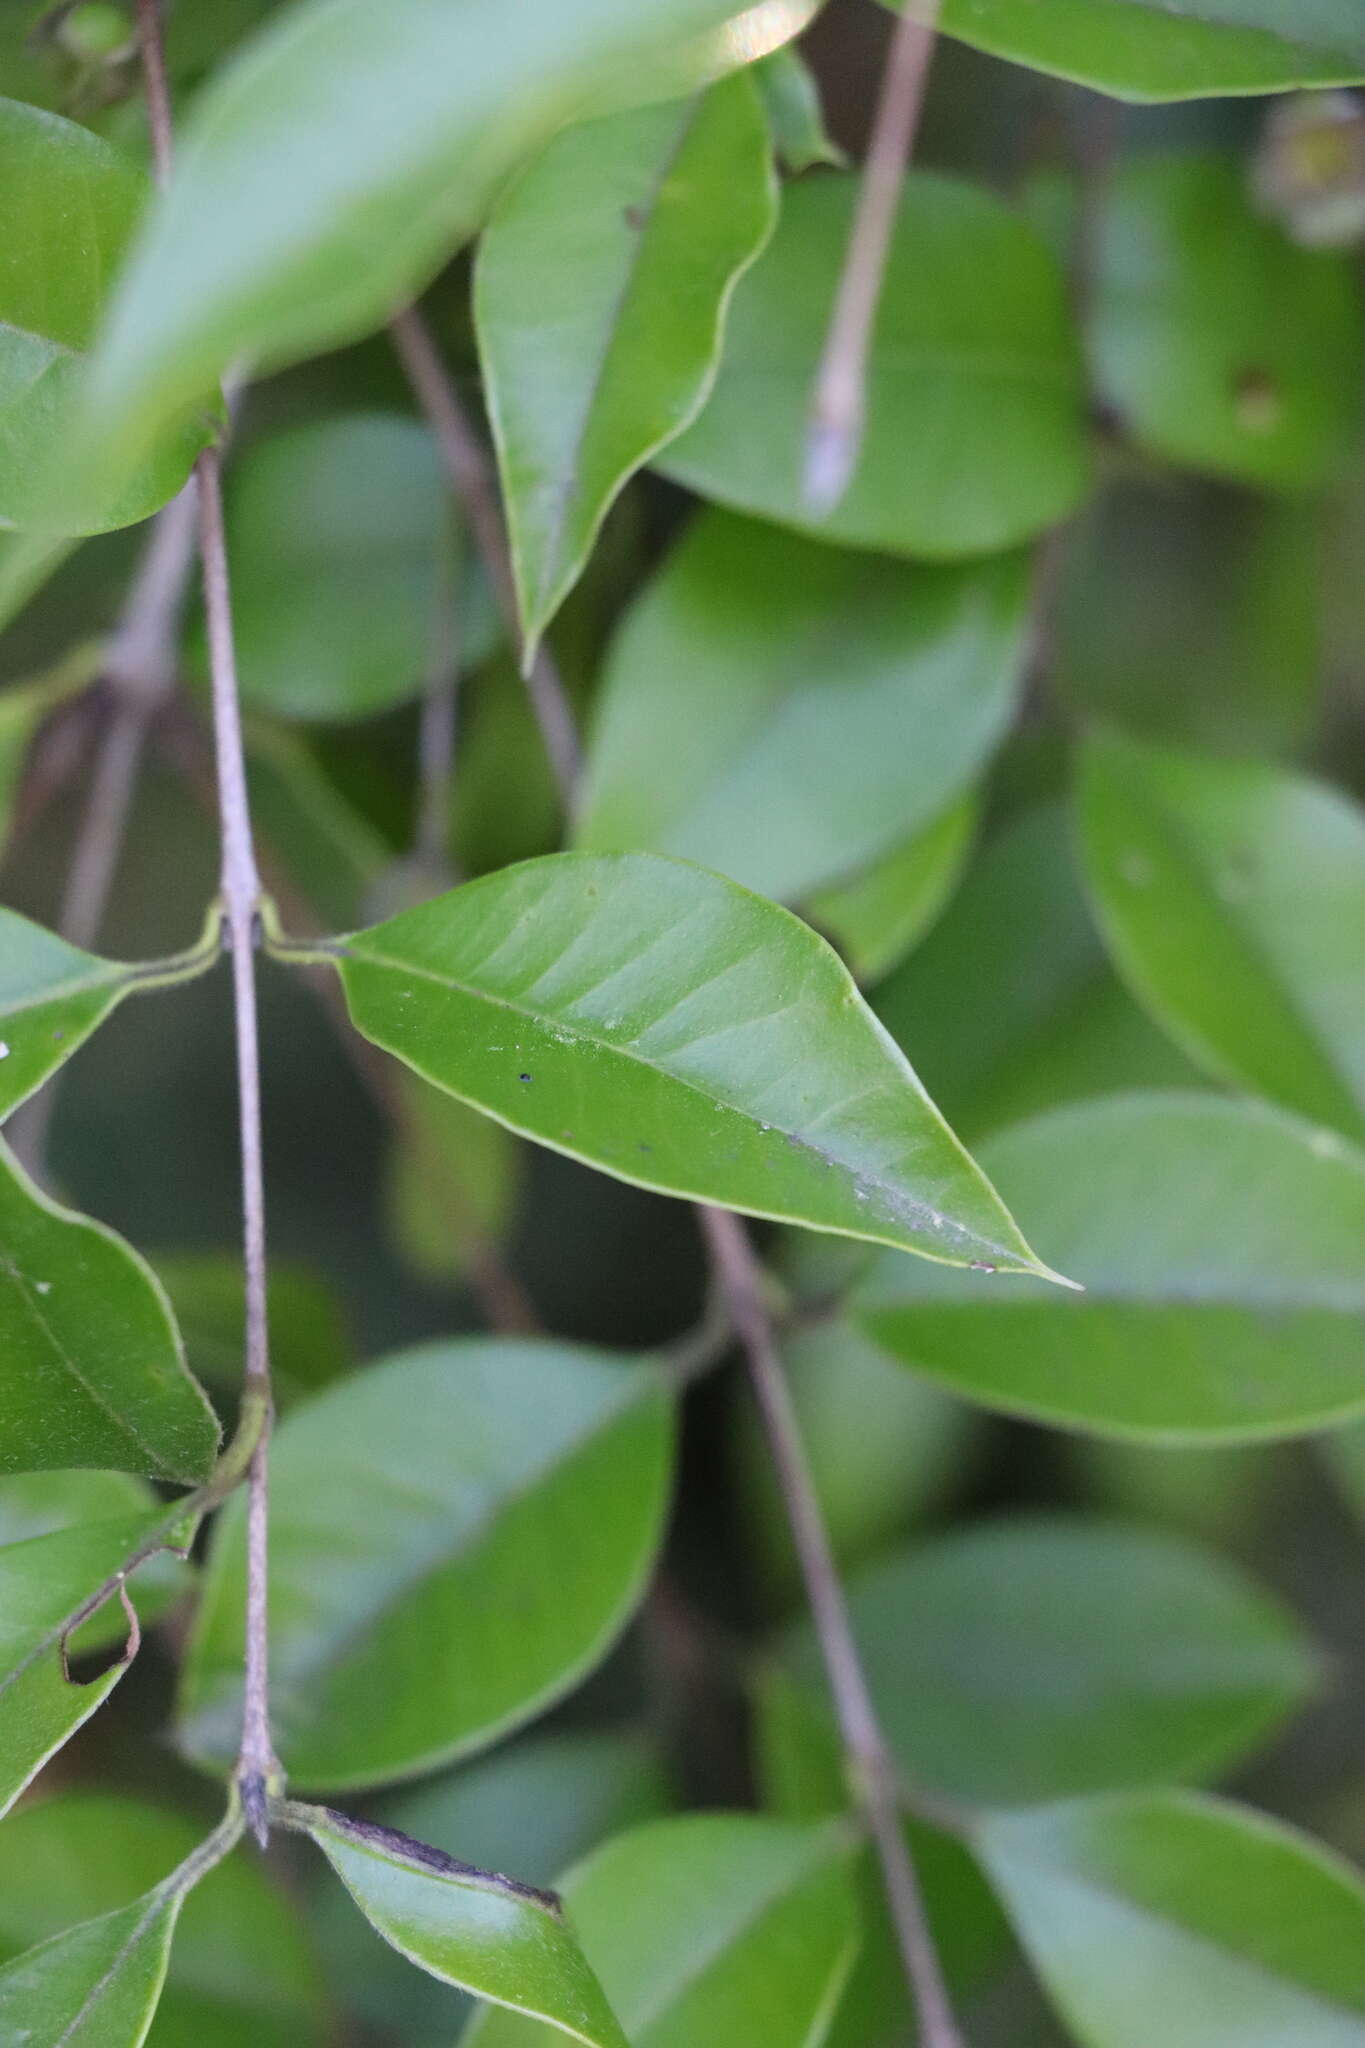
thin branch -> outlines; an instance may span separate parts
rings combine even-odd
[[[698,1214],[716,1275],[745,1355],[790,1524],[858,1803],[879,1857],[896,1936],[918,2020],[920,2048],[963,2048],[951,2008],[901,1819],[897,1773],[868,1688],[762,1290],[762,1274],[744,1224],[728,1210],[699,1206]]]
[[[166,183],[171,172],[173,153],[173,121],[165,61],[161,17],[161,0],[137,0],[136,15],[144,92],[156,179],[159,184]]]
[[[514,643],[520,644],[520,625],[508,539],[493,469],[479,438],[467,416],[423,318],[413,306],[394,316],[389,331],[402,367],[435,436],[454,492],[462,505]],[[525,674],[526,686],[566,814],[571,815],[581,767],[581,752],[574,718],[561,675],[543,644]]]
[[[845,262],[822,358],[813,388],[805,454],[803,491],[807,507],[818,514],[831,512],[843,498],[857,464],[865,427],[866,375],[871,340],[904,175],[918,125],[939,11],[939,0],[904,0],[894,29]]]

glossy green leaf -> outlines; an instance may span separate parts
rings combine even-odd
[[[0,1478],[0,1546],[24,1542],[90,1523],[152,1514],[159,1505],[154,1490],[146,1481],[124,1472],[101,1470],[19,1472]],[[161,1550],[140,1567],[129,1589],[141,1623],[148,1627],[166,1612],[193,1584],[193,1572],[182,1558]],[[127,1620],[116,1600],[82,1625],[70,1647],[76,1657],[123,1640],[127,1633]]]
[[[813,21],[824,0],[757,0],[718,26],[652,53],[645,63],[625,66],[594,98],[594,110],[613,110],[683,97],[788,46]]]
[[[953,801],[985,764],[1013,718],[1025,650],[1027,581],[1025,558],[1007,554],[970,567],[934,569],[832,550],[774,528],[714,510],[696,521],[630,612],[612,648],[593,736],[578,837],[593,851],[644,849],[698,861],[765,895],[797,899],[887,853]]]
[[[0,1471],[103,1466],[169,1480],[194,1481],[207,1476],[218,1448],[219,1428],[210,1406],[186,1367],[178,1331],[161,1284],[133,1248],[106,1227],[56,1205],[30,1182],[7,1151],[0,1145],[0,1357],[6,1416]]]
[[[717,2048],[720,2043],[762,2043],[764,2048],[820,2048],[857,1947],[851,1844],[837,1826],[802,1826],[749,1815],[705,1814],[660,1821],[617,1837],[565,1877],[564,1901],[633,2048]],[[542,2038],[537,2029],[512,2014],[487,2012],[468,2036],[469,2048],[530,2048]]]
[[[1340,474],[1361,421],[1362,318],[1350,262],[1342,254],[1300,248],[1254,207],[1241,157],[1210,153],[1165,153],[1136,156],[1118,167],[1105,195],[1090,331],[1099,388],[1135,440],[1157,456],[1203,471],[1261,485],[1295,488],[1316,486]]]
[[[1136,994],[1194,1057],[1214,1073],[1360,1138],[1365,1136],[1365,817],[1348,798],[1317,782],[1260,763],[1211,761],[1106,735],[1092,740],[1084,753],[1080,789],[1081,833],[1090,887],[1114,958]]]
[[[556,1896],[474,1868],[397,1832],[318,1807],[294,1807],[290,1823],[306,1830],[321,1848],[371,1925],[409,1960],[444,1981],[551,2026],[592,2048],[627,2048],[626,2039],[599,1984],[562,1917]]]
[[[337,962],[357,1028],[427,1077],[523,1133],[637,1184],[954,1260],[987,1259],[1004,1268],[1045,1272],[870,1013],[834,953],[797,919],[714,874],[652,855],[564,855],[528,862],[468,885],[345,941]]]
[[[173,1517],[144,1509],[140,1513],[81,1523],[0,1547],[0,1777],[0,1812],[5,1812],[47,1760],[102,1703],[123,1673],[117,1662],[87,1684],[66,1678],[61,1643],[74,1618],[101,1588],[128,1565],[130,1559],[165,1529],[168,1545],[177,1535]]]
[[[432,437],[415,419],[382,413],[355,413],[305,425],[260,442],[232,466],[227,515],[239,673],[244,701],[289,718],[337,721],[367,717],[417,696],[426,681],[441,578],[450,576],[453,541],[449,494]],[[456,606],[462,660],[474,662],[486,656],[498,636],[485,585],[471,577]]]
[[[664,453],[657,466],[707,497],[856,546],[931,558],[950,558],[1005,548],[1038,532],[1076,506],[1088,481],[1080,351],[1067,315],[1061,270],[1025,224],[987,192],[939,176],[916,172],[904,187],[869,364],[867,429],[859,465],[841,505],[823,519],[803,512],[800,475],[810,392],[849,235],[857,179],[837,174],[799,183],[787,192],[774,240],[736,291],[716,388],[696,424]]]
[[[1081,1430],[1175,1442],[1233,1442],[1303,1433],[1365,1409],[1365,1355],[1359,1339],[1365,1300],[1365,1158],[1341,1140],[1270,1108],[1200,1095],[1140,1093],[1057,1110],[1004,1132],[982,1148],[982,1159],[1088,1291],[1063,1298],[1028,1281],[993,1281],[883,1254],[858,1291],[858,1318],[878,1342],[919,1371],[990,1407]]]
[[[148,2037],[148,2048],[317,2048],[325,2037],[318,1969],[291,1905],[249,1852],[239,1851],[211,1871],[187,1898],[176,1930],[166,1982]],[[178,1813],[115,1793],[79,1791],[28,1805],[0,1829],[0,1962],[88,1917],[126,1907],[191,1856],[202,1831]]]
[[[0,100],[0,526],[26,525],[44,516],[44,486],[54,447],[80,416],[81,377],[109,290],[133,235],[149,187],[142,171],[86,128],[12,99]],[[203,426],[180,426],[167,443],[122,482],[112,497],[98,493],[64,504],[62,530],[78,534],[124,525],[149,515],[177,492],[207,435]]]
[[[134,984],[136,969],[102,959],[71,946],[55,934],[9,910],[0,907],[0,1116],[6,1117],[84,1042]]]
[[[1065,811],[1048,802],[1025,813],[988,841],[939,923],[910,958],[875,993],[876,1012],[913,1061],[947,1116],[969,1139],[1056,1104],[1139,1087],[1198,1084],[1198,1071],[1167,1041],[1126,993],[1109,966],[1082,893]]]
[[[940,23],[947,33],[990,53],[1131,101],[1165,101],[1225,94],[1261,94],[1291,87],[1343,83],[1365,78],[1365,25],[1352,0],[1205,0],[1174,8],[1164,0],[1027,0],[945,0]]]
[[[412,1270],[429,1279],[445,1281],[467,1274],[488,1246],[505,1233],[522,1187],[522,1153],[508,1129],[456,1098],[434,1090],[416,1078],[404,1074],[397,1079],[405,1110],[388,1160],[387,1209],[394,1240]]]
[[[589,104],[604,82],[672,42],[719,27],[727,15],[725,0],[657,0],[645,19],[629,0],[581,0],[571,9],[538,0],[511,35],[501,0],[465,0],[456,8],[423,0],[390,0],[380,14],[364,0],[309,0],[268,23],[216,72],[181,126],[175,180],[151,213],[117,296],[92,375],[90,422],[96,465],[126,463],[166,417],[236,361],[295,359],[375,326],[426,281],[484,216],[500,181],[525,154]]]
[[[159,1889],[125,1907],[79,1925],[22,1954],[0,1972],[0,2026],[5,2038],[26,2048],[141,2048],[154,2018],[165,1976],[182,1894]]]
[[[1003,1518],[969,1528],[859,1569],[847,1583],[852,1619],[888,1739],[910,1779],[975,1805],[1013,1805],[1221,1770],[1253,1748],[1300,1703],[1316,1675],[1314,1656],[1286,1612],[1217,1557],[1167,1533],[1076,1515]],[[805,1624],[791,1642],[795,1668],[813,1689],[821,1688],[819,1652]]]
[[[482,1745],[545,1708],[604,1655],[639,1599],[662,1533],[671,1466],[671,1408],[661,1376],[647,1363],[557,1344],[487,1339],[426,1346],[365,1370],[286,1416],[271,1449],[271,1716],[280,1755],[295,1783],[337,1789],[412,1775]],[[182,1690],[182,1742],[195,1757],[215,1765],[231,1761],[240,1724],[244,1522],[240,1498],[221,1517]]]
[[[847,158],[826,130],[817,80],[799,51],[785,47],[760,60],[753,72],[770,126],[780,162],[794,175],[818,165],[846,168]]]
[[[503,199],[482,239],[476,272],[475,309],[487,399],[502,480],[523,633],[531,651],[579,575],[607,511],[629,477],[694,419],[713,380],[730,292],[772,232],[777,201],[766,125],[753,83],[739,74],[690,99],[622,113],[565,130]]]
[[[977,1829],[976,1845],[1031,1958],[1076,2041],[1088,2048],[1212,2048],[1358,2048],[1365,2039],[1365,1891],[1355,1870],[1304,1836],[1246,1808],[1189,1793],[1165,1791],[990,1818]]]
[[[806,899],[805,912],[812,923],[829,935],[861,985],[879,981],[904,957],[938,917],[960,879],[970,854],[980,809],[976,793],[970,790],[862,871],[816,890]]]

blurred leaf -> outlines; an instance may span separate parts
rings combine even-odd
[[[1338,476],[1361,427],[1362,318],[1351,265],[1343,256],[1300,248],[1254,209],[1243,164],[1234,154],[1171,153],[1138,156],[1119,164],[1107,188],[1098,248],[1091,336],[1100,389],[1138,443],[1160,457],[1217,475],[1268,486],[1307,489]]]
[[[616,1837],[565,1877],[564,1898],[584,1946],[634,2048],[719,2048],[719,2044],[762,2043],[764,2048],[823,2048],[835,1999],[853,1961],[858,1941],[849,1840],[836,1825],[804,1827],[751,1815],[705,1814],[662,1820]],[[534,2026],[510,2014],[489,2011],[480,2016],[467,2038],[469,2048],[530,2048],[543,2038]]]
[[[738,75],[689,100],[625,112],[563,131],[501,201],[479,246],[474,302],[488,407],[498,454],[525,644],[532,651],[583,567],[609,506],[630,476],[695,417],[713,379],[730,292],[770,235],[777,204],[767,131],[752,83]]]
[[[423,425],[400,415],[357,413],[306,424],[258,443],[233,465],[228,500],[228,547],[233,569],[234,618],[242,693],[246,702],[295,719],[334,721],[363,718],[416,697],[426,680],[443,561],[453,554],[450,497],[432,437]],[[485,585],[471,577],[456,608],[462,657],[472,662],[485,658],[499,635]]]
[[[80,1523],[0,1547],[0,1811],[4,1813],[56,1750],[90,1717],[122,1676],[124,1665],[117,1662],[87,1684],[66,1678],[61,1643],[73,1618],[103,1585],[126,1567],[130,1558],[164,1527],[168,1545],[179,1535],[173,1513],[161,1510]]]
[[[97,644],[77,646],[51,670],[7,686],[0,693],[0,856],[6,849],[30,747],[38,731],[50,714],[69,698],[80,693],[96,679],[102,651]]]
[[[940,1506],[962,1480],[979,1421],[970,1409],[891,1360],[854,1327],[837,1317],[795,1332],[783,1342],[783,1361],[811,1471],[837,1561],[847,1566],[877,1551],[909,1524]],[[799,1595],[801,1582],[792,1546],[788,1517],[772,1469],[771,1454],[749,1403],[744,1402],[735,1443],[742,1483],[742,1504],[767,1587],[783,1602]]]
[[[759,60],[752,74],[758,87],[779,158],[785,169],[795,175],[818,165],[845,168],[847,155],[832,139],[825,125],[818,83],[800,51],[786,46]]]
[[[805,910],[811,922],[829,934],[860,984],[877,982],[898,963],[935,921],[957,885],[971,853],[980,807],[977,792],[969,790],[887,853],[856,874],[824,886],[806,898]]]
[[[1356,1872],[1302,1835],[1246,1808],[1184,1792],[1160,1791],[988,1819],[976,1831],[979,1850],[1025,1945],[1076,2040],[1094,2048],[1210,2048],[1214,2042],[1292,2044],[1294,2048],[1357,2048],[1365,2038],[1365,1898]]]
[[[364,0],[306,0],[251,37],[197,97],[178,137],[176,178],[153,210],[123,280],[95,363],[88,414],[97,468],[128,462],[167,417],[236,361],[292,361],[372,328],[425,282],[482,219],[501,180],[523,156],[644,55],[724,21],[725,0],[657,0],[646,21],[628,0],[580,0],[570,9],[539,0],[510,33],[502,0],[466,0],[456,10],[421,0],[390,0],[380,14]]]
[[[832,550],[776,529],[712,510],[696,521],[630,612],[613,646],[595,726],[579,831],[580,843],[594,850],[644,849],[696,860],[763,894],[788,900],[843,878],[931,821],[985,765],[1014,716],[1023,660],[1028,597],[1025,558],[1005,555],[971,567],[934,569]]]
[[[350,1368],[355,1359],[342,1305],[333,1290],[311,1269],[272,1259],[267,1290],[272,1372],[276,1399],[282,1404],[321,1387]],[[229,1254],[158,1254],[155,1266],[177,1319],[193,1370],[198,1376],[235,1394],[241,1382],[245,1344],[244,1284],[240,1260]]]
[[[504,1126],[411,1075],[401,1074],[398,1083],[405,1107],[388,1160],[387,1211],[394,1240],[411,1269],[424,1278],[442,1282],[464,1275],[482,1247],[504,1235],[522,1189],[522,1155],[516,1140]]]
[[[1199,1073],[1149,1022],[1110,970],[1082,894],[1063,808],[1049,801],[1026,812],[989,839],[939,923],[915,952],[876,992],[875,1009],[955,1125],[971,1137],[1058,1104],[1137,1087],[1198,1084]]]
[[[79,418],[84,362],[150,187],[143,172],[87,129],[32,106],[0,99],[0,526],[50,525],[43,493],[54,447]],[[62,503],[59,530],[79,534],[133,523],[155,511],[181,488],[195,455],[209,437],[204,424],[182,425],[132,472],[124,475],[112,496],[98,490]]]
[[[80,951],[52,932],[0,907],[0,1117],[6,1117],[76,1050],[135,984],[137,969]]]
[[[1082,758],[1079,818],[1089,881],[1115,962],[1152,1014],[1210,1071],[1359,1138],[1365,1136],[1365,815],[1331,788],[1263,764],[1215,762],[1106,735],[1091,739]]]
[[[379,831],[328,776],[303,739],[289,730],[260,721],[247,726],[247,755],[253,825],[268,857],[279,862],[310,907],[334,929],[350,925],[363,915],[363,905],[389,859],[389,849]]]
[[[371,1924],[410,1961],[446,1982],[543,2021],[593,2048],[628,2048],[602,1990],[561,1917],[556,1896],[474,1868],[393,1831],[318,1807],[293,1807],[292,1822],[312,1835]]]
[[[849,1604],[863,1659],[889,1743],[910,1781],[975,1805],[1017,1805],[1224,1769],[1253,1749],[1299,1705],[1317,1675],[1314,1655],[1285,1610],[1214,1555],[1167,1533],[1079,1516],[1003,1518],[960,1531],[860,1569],[848,1581]],[[822,1686],[820,1655],[807,1623],[787,1640],[792,1667],[813,1690]]]
[[[1113,1512],[1228,1545],[1244,1545],[1274,1497],[1282,1469],[1278,1446],[1257,1445],[1206,1449],[1185,1446],[1159,1447],[1127,1441],[1086,1437],[1069,1444],[1069,1458],[1087,1500]]]
[[[1165,0],[1135,0],[1121,9],[1098,7],[1088,0],[976,0],[945,0],[940,24],[946,32],[985,51],[1125,99],[1140,101],[1270,92],[1292,86],[1343,83],[1365,78],[1365,28],[1352,0],[1320,0],[1310,8],[1274,0],[1216,0],[1197,11],[1174,11]]]
[[[1116,482],[1083,517],[1068,541],[1056,614],[1056,644],[1051,669],[1055,688],[1073,713],[1109,719],[1142,738],[1246,752],[1296,750],[1309,737],[1320,709],[1323,679],[1321,598],[1324,564],[1322,507],[1314,500],[1254,495],[1165,473],[1152,480]]]
[[[721,25],[651,54],[646,63],[623,67],[619,76],[599,94],[593,109],[608,110],[666,100],[677,100],[786,46],[807,27],[821,8],[824,0],[757,0]]]
[[[649,1364],[561,1344],[487,1339],[431,1345],[400,1355],[345,1380],[285,1418],[272,1446],[271,1625],[272,1720],[282,1759],[298,1784],[339,1789],[412,1775],[482,1746],[546,1708],[603,1657],[638,1601],[662,1533],[671,1466],[671,1409],[661,1377]],[[232,1760],[240,1721],[245,1516],[239,1495],[220,1517],[182,1687],[181,1740],[195,1759],[217,1766]]]
[[[244,1852],[218,1865],[187,1898],[176,1934],[166,1983],[148,2038],[148,2048],[317,2048],[325,2037],[317,1967],[287,1899]],[[0,1959],[5,1959],[81,1919],[120,1908],[150,1889],[194,1851],[201,1831],[181,1815],[119,1794],[77,1791],[25,1807],[0,1830]]]
[[[525,1134],[637,1184],[959,1260],[984,1255],[1005,1268],[1045,1272],[858,996],[835,954],[798,920],[718,876],[654,855],[594,856],[558,855],[486,877],[346,940],[336,959],[356,1027],[428,1078]]]
[[[1235,1442],[1300,1434],[1365,1408],[1365,1356],[1360,1343],[1360,1314],[1365,1305],[1365,1156],[1276,1110],[1210,1096],[1149,1093],[1075,1105],[1012,1128],[982,1147],[983,1160],[1088,1290],[1072,1296],[884,1254],[873,1264],[856,1297],[859,1321],[883,1347],[964,1397],[1056,1425],[1167,1442]]]
[[[19,1956],[0,1972],[0,2025],[7,2039],[26,2048],[141,2048],[157,2010],[183,1894],[177,1889],[159,1889],[125,1907],[73,1927]]]
[[[25,1542],[89,1523],[153,1515],[159,1499],[146,1481],[119,1471],[77,1470],[28,1472],[0,1477],[0,1546]],[[169,1551],[158,1552],[140,1567],[129,1589],[142,1626],[151,1626],[183,1596],[193,1582],[192,1568]],[[112,1601],[82,1625],[69,1648],[75,1658],[124,1640],[128,1624],[118,1601]]]
[[[1068,320],[1061,270],[1024,222],[986,191],[938,176],[914,172],[905,185],[870,357],[867,430],[860,463],[844,500],[824,519],[803,511],[799,472],[810,394],[850,228],[857,178],[833,173],[789,188],[773,241],[736,293],[715,391],[696,423],[656,465],[703,496],[855,546],[942,560],[1001,549],[1030,537],[1075,508],[1088,483],[1081,357]]]
[[[187,1483],[207,1476],[217,1452],[220,1428],[202,1391],[189,1373],[169,1303],[156,1277],[130,1245],[103,1226],[50,1202],[0,1145],[0,1340],[6,1401],[6,1432],[0,1451],[0,1471],[104,1466]]]

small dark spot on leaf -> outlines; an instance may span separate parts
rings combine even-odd
[[[650,1144],[640,1141],[638,1144],[638,1150],[642,1153],[648,1154],[653,1152],[653,1148]]]
[[[521,1072],[518,1077],[521,1083],[530,1083],[532,1080],[532,1075],[528,1072]]]
[[[1234,383],[1234,407],[1237,424],[1246,431],[1261,433],[1269,431],[1279,424],[1283,409],[1283,396],[1277,381],[1266,369],[1252,366],[1239,370]]]
[[[646,224],[646,217],[642,209],[634,205],[627,205],[624,210],[624,217],[628,226],[637,231],[642,230]]]
[[[66,1035],[63,1029],[57,1028],[52,1033],[52,1038],[54,1042],[62,1042]]]

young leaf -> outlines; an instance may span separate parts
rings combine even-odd
[[[290,1777],[301,1785],[341,1789],[412,1775],[484,1744],[545,1708],[602,1657],[638,1601],[662,1532],[672,1457],[671,1408],[661,1376],[648,1364],[564,1345],[488,1339],[433,1345],[402,1355],[339,1384],[286,1417],[272,1446],[271,1623],[272,1726]],[[223,1514],[206,1575],[205,1594],[183,1681],[182,1740],[193,1756],[215,1765],[231,1762],[240,1725],[244,1522],[240,1497]],[[346,1559],[345,1571],[319,1569],[319,1557]]]
[[[78,417],[84,357],[99,324],[111,279],[117,275],[149,187],[142,170],[86,128],[12,99],[0,99],[0,440],[0,526],[25,526],[44,512],[43,485],[55,445]],[[125,525],[149,515],[178,491],[207,433],[199,424],[181,427],[108,498],[98,494],[63,505],[63,530],[80,534]]]
[[[453,513],[432,437],[418,422],[398,415],[357,413],[300,426],[256,445],[232,469],[226,507],[240,681],[244,701],[289,718],[338,721],[368,717],[417,696],[428,670],[443,559],[451,557]],[[464,591],[446,598],[456,611],[461,660],[473,664],[489,654],[498,636],[486,587],[470,578]]]
[[[1156,102],[1228,94],[1261,94],[1293,87],[1351,83],[1365,78],[1365,25],[1353,0],[1320,0],[1312,8],[1285,4],[1285,0],[1217,0],[1217,4],[1176,10],[1165,0],[1129,0],[1121,9],[1075,0],[944,0],[940,23],[945,32],[987,52],[1124,99]]]
[[[503,177],[535,145],[588,106],[604,84],[675,40],[718,27],[734,0],[655,0],[644,18],[634,0],[537,0],[519,11],[513,35],[502,0],[465,0],[456,8],[418,0],[390,0],[380,12],[364,0],[306,0],[248,40],[199,94],[180,132],[175,179],[154,209],[122,281],[93,374],[90,422],[96,466],[124,464],[169,415],[239,360],[291,361],[374,326],[425,281],[479,222]]]
[[[875,1009],[898,1043],[908,1050],[944,1112],[968,1140],[1060,1103],[1142,1087],[1197,1086],[1200,1074],[1147,1019],[1109,967],[1083,896],[1064,808],[1050,801],[1022,814],[987,843],[942,919],[909,961],[876,990]]]
[[[1254,484],[1294,488],[1318,486],[1340,474],[1360,429],[1362,318],[1349,258],[1298,246],[1253,206],[1242,158],[1233,154],[1159,152],[1136,155],[1120,164],[1108,188],[1098,248],[1091,335],[1100,389],[1143,447],[1171,461]]]
[[[80,1524],[0,1547],[0,1813],[6,1812],[49,1757],[88,1719],[121,1678],[124,1666],[117,1662],[86,1685],[66,1677],[62,1645],[67,1629],[85,1604],[164,1530],[166,1545],[189,1540],[164,1508],[158,1513],[144,1512]]]
[[[166,2048],[319,2048],[327,2036],[318,1969],[298,1915],[255,1857],[235,1853],[211,1870],[185,1900],[150,2041]],[[117,1793],[81,1790],[29,1803],[0,1829],[0,1963],[80,1921],[128,1906],[193,1856],[201,1830],[181,1814]]]
[[[969,1528],[865,1567],[848,1581],[853,1623],[889,1741],[911,1780],[975,1805],[1017,1805],[1220,1770],[1248,1753],[1301,1702],[1317,1674],[1314,1655],[1283,1608],[1214,1555],[1168,1533],[1078,1516],[1004,1518]],[[820,1658],[805,1623],[786,1651],[798,1675],[819,1695]]]
[[[1110,735],[1090,740],[1081,761],[1080,824],[1089,881],[1114,958],[1137,995],[1195,1058],[1215,1073],[1361,1138],[1365,1136],[1365,818],[1347,798],[1322,785],[1262,763],[1220,761],[1159,750]]]
[[[219,1426],[203,1393],[188,1371],[169,1304],[157,1278],[131,1247],[108,1228],[56,1205],[28,1180],[6,1148],[0,1145],[0,1338],[6,1401],[6,1428],[0,1450],[0,1472],[80,1467],[113,1468],[186,1483],[204,1478],[212,1467],[219,1440]]]
[[[565,130],[502,200],[481,242],[475,281],[475,313],[489,410],[500,468],[527,657],[580,574],[607,511],[629,477],[694,418],[713,379],[730,292],[770,235],[777,204],[767,132],[753,84],[741,73],[690,99],[618,114]]]
[[[294,1806],[288,1809],[290,1824],[312,1835],[375,1930],[412,1962],[446,1982],[554,2027],[590,2048],[627,2048],[626,2039],[598,1982],[563,1921],[557,1897],[459,1861],[395,1831],[318,1807]]]
[[[794,176],[817,165],[847,168],[847,157],[830,136],[825,125],[817,81],[799,51],[786,46],[761,59],[753,68],[753,77],[759,89],[781,164]]]
[[[970,854],[980,811],[978,794],[969,790],[888,852],[857,873],[821,887],[807,897],[804,908],[809,920],[832,938],[860,985],[880,981],[910,950],[935,921],[959,881]]]
[[[657,856],[565,854],[530,862],[479,880],[345,941],[336,957],[353,1019],[364,1034],[432,1080],[527,1135],[639,1185],[915,1250],[933,1258],[1045,1273],[988,1184],[944,1124],[910,1068],[864,1006],[833,951],[796,918],[718,876]]]
[[[706,1814],[659,1821],[618,1836],[567,1875],[562,1889],[575,1926],[633,2048],[715,2048],[721,2044],[762,2043],[764,2048],[821,2048],[857,1947],[852,1844],[837,1825],[799,1826],[750,1815]],[[539,2032],[514,2014],[490,2011],[480,2015],[468,2038],[470,2048],[533,2048]]]
[[[81,1924],[24,1953],[0,1971],[0,2035],[23,2048],[141,2048],[156,2013],[182,1898],[181,1892],[160,1888],[130,1905]]]
[[[1027,594],[1025,558],[1006,554],[969,567],[936,569],[839,551],[719,510],[697,519],[629,613],[613,644],[595,724],[578,837],[595,851],[645,849],[698,861],[761,893],[790,902],[884,855],[956,798],[986,764],[1014,714],[1024,652]]]
[[[858,1318],[878,1342],[917,1370],[990,1407],[1070,1427],[1165,1442],[1233,1442],[1303,1433],[1365,1409],[1365,1357],[1359,1339],[1365,1304],[1365,1158],[1342,1140],[1266,1107],[1208,1096],[1150,1093],[1077,1104],[1017,1126],[982,1147],[983,1159],[1088,1291],[1063,1298],[1030,1282],[984,1285],[981,1278],[886,1255],[874,1263],[857,1293]]]
[[[0,906],[0,1118],[7,1117],[90,1035],[134,984],[137,970],[75,949],[53,933]]]
[[[1211,2048],[1215,2042],[1318,2048],[1358,2048],[1365,2039],[1365,1893],[1356,1872],[1300,1833],[1229,1802],[1179,1791],[1155,1792],[986,1819],[976,1831],[976,1846],[1032,1960],[1076,2039],[1094,2048]]]
[[[809,397],[847,244],[858,181],[838,173],[799,183],[787,192],[773,241],[736,291],[716,386],[697,422],[659,458],[656,466],[708,498],[851,545],[938,560],[1006,549],[1070,512],[1086,491],[1089,469],[1083,414],[1084,376],[1059,266],[1029,228],[1002,203],[981,190],[937,175],[914,173],[904,187],[869,361],[867,430],[859,467],[839,508],[821,519],[803,510],[799,471]]]

